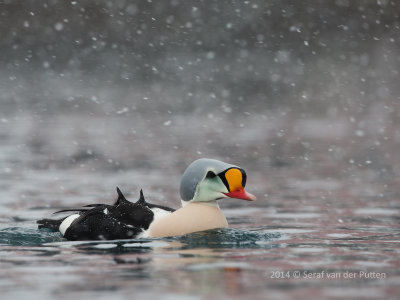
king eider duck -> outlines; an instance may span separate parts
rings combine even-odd
[[[132,203],[125,198],[121,191],[117,187],[118,198],[113,205],[103,204],[91,204],[83,207],[64,210],[58,212],[74,211],[75,213],[59,220],[45,219],[37,221],[39,228],[48,228],[60,232],[65,239],[72,240],[101,240],[124,239],[147,237],[159,237],[176,236],[211,229],[228,227],[228,222],[219,207],[217,200],[228,198],[233,198],[251,201],[257,200],[255,196],[245,191],[246,173],[242,168],[216,160],[203,158],[192,162],[185,171],[182,177],[180,187],[180,194],[182,201],[182,207],[177,210],[164,206],[147,203],[141,190],[140,197],[136,203]]]

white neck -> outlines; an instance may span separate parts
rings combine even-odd
[[[199,203],[213,207],[215,207],[219,209],[219,206],[216,200],[208,201],[185,201],[181,200],[181,204],[183,208],[184,207],[189,204],[192,203]]]

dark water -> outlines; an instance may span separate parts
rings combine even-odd
[[[389,230],[383,223],[395,223],[398,218],[393,211],[378,211],[374,218],[369,211],[361,210],[351,217],[351,222],[334,220],[315,223],[321,212],[288,212],[282,213],[249,208],[228,210],[227,217],[241,229],[214,230],[175,238],[95,242],[64,242],[59,234],[27,227],[12,227],[2,229],[0,233],[2,274],[1,285],[4,299],[69,297],[104,298],[110,297],[123,298],[133,294],[138,297],[152,296],[161,298],[180,297],[191,299],[207,297],[261,299],[268,293],[271,298],[284,299],[295,297],[328,298],[380,298],[393,299],[397,297],[399,274],[399,231]],[[249,216],[258,223],[267,225],[255,227],[249,223]]]
[[[165,299],[263,299],[320,298],[337,299],[397,299],[400,291],[400,222],[398,150],[396,120],[390,120],[381,144],[373,149],[363,147],[380,138],[373,127],[366,126],[365,136],[360,137],[346,120],[339,124],[334,120],[278,118],[271,122],[259,115],[233,120],[228,116],[209,122],[236,133],[235,148],[224,156],[232,145],[227,139],[222,144],[218,130],[190,131],[201,122],[187,117],[174,118],[172,124],[165,126],[162,119],[154,120],[121,117],[87,118],[83,116],[45,116],[33,121],[31,116],[17,115],[2,123],[1,163],[0,244],[0,286],[2,299],[69,299],[73,297],[89,299],[125,299],[135,297],[151,297]],[[35,219],[50,216],[55,209],[99,202],[111,203],[116,196],[115,186],[119,185],[131,200],[135,200],[141,187],[149,201],[177,207],[178,183],[186,163],[200,156],[214,157],[244,166],[248,174],[248,190],[258,195],[258,200],[252,203],[230,200],[219,202],[232,228],[164,239],[93,242],[67,242],[57,233],[36,230]],[[285,140],[270,134],[277,127],[276,133],[285,132]],[[206,148],[198,140],[210,140]],[[332,127],[337,129],[334,133],[323,129]],[[151,153],[145,151],[146,147],[154,147]],[[384,137],[391,135],[387,143]],[[129,132],[136,127],[136,133]]]

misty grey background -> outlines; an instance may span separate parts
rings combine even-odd
[[[327,166],[322,178],[360,178],[354,171],[371,171],[377,178],[399,174],[399,167],[396,158],[400,144],[399,121],[399,3],[395,1],[180,1],[53,1],[1,1],[0,6],[0,106],[3,176],[12,182],[31,172],[51,170],[76,170],[89,178],[102,171],[122,172],[145,169],[167,174],[175,193],[181,173],[191,161],[200,157],[211,157],[240,165],[256,174],[274,176],[272,170],[286,170],[290,167],[300,167],[303,175],[321,178],[317,167]],[[266,179],[259,179],[261,184],[254,188],[267,195]],[[249,183],[260,177],[249,175]],[[106,189],[113,190],[112,183]]]
[[[140,109],[150,112],[154,109],[169,109],[174,112],[219,111],[225,108],[240,111],[268,110],[277,107],[291,106],[289,110],[300,109],[307,113],[319,112],[324,114],[352,109],[356,112],[365,112],[366,107],[373,102],[398,100],[399,40],[399,3],[395,1],[218,1],[171,1],[1,1],[0,6],[0,27],[2,108],[27,109],[40,113],[53,110],[70,111],[77,105],[106,113],[112,113],[123,106]]]

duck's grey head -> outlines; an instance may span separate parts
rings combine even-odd
[[[256,200],[255,196],[246,192],[244,188],[246,183],[246,172],[240,167],[212,159],[201,158],[191,163],[187,168],[182,176],[180,188],[180,194],[183,201],[188,202],[208,202],[226,198],[234,198],[252,201]]]

